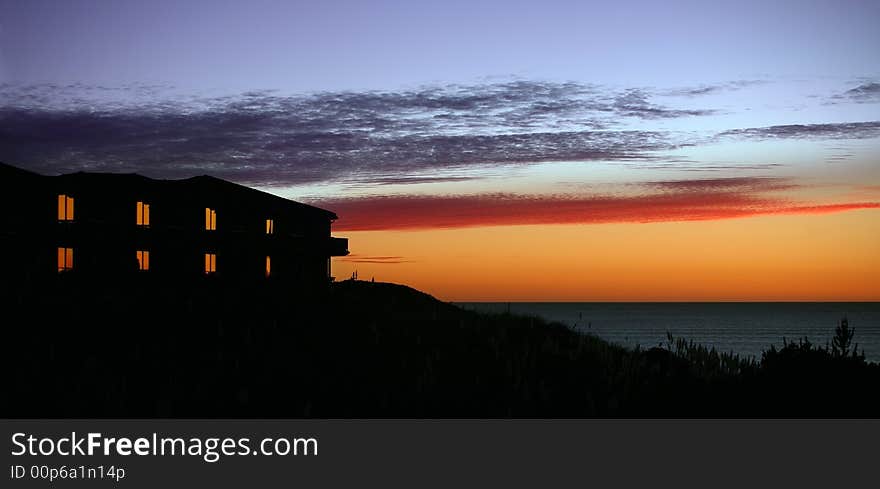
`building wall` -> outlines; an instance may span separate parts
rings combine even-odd
[[[157,181],[134,175],[78,174],[50,177],[3,174],[3,189],[2,254],[0,264],[4,269],[4,293],[26,293],[27,288],[84,281],[109,286],[134,280],[168,281],[195,284],[210,280],[242,283],[279,282],[302,287],[324,287],[328,281],[328,256],[341,253],[339,239],[330,238],[330,213],[215,179],[205,178],[180,181]],[[61,193],[74,198],[74,221],[58,221],[57,197]],[[61,273],[57,270],[59,246],[73,248],[73,270]],[[150,205],[149,227],[136,225],[136,204],[139,200]],[[149,251],[149,271],[138,271],[137,249]],[[216,230],[205,230],[205,207],[216,210]],[[216,274],[205,274],[205,253],[216,255]],[[266,235],[266,219],[274,219],[274,234]],[[271,275],[266,277],[266,256],[271,258]]]

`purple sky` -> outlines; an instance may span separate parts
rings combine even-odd
[[[694,178],[813,178],[877,184],[880,137],[880,1],[603,2],[565,1],[284,1],[0,0],[0,160],[47,173],[84,170],[141,173],[156,177],[180,177],[208,173],[297,198],[315,200],[376,195],[513,193],[520,195],[583,192],[576,182],[613,186]]]
[[[286,0],[217,1],[143,0],[2,0],[0,10],[0,80],[23,83],[53,82],[116,85],[131,83],[162,83],[185,89],[249,90],[257,88],[301,92],[348,89],[392,90],[427,83],[472,82],[492,76],[584,81],[630,85],[691,85],[696,83],[769,77],[875,77],[880,69],[880,3],[871,0],[707,1],[582,1],[448,0],[443,2],[338,0],[299,2]]]

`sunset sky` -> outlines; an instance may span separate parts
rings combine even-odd
[[[209,174],[329,209],[339,214],[333,234],[350,238],[351,256],[333,259],[333,275],[404,283],[451,301],[880,300],[880,1],[560,1],[268,1],[0,1],[0,161],[48,174],[76,171],[135,172],[160,179]]]

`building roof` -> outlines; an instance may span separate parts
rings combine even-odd
[[[134,173],[77,172],[55,176],[47,176],[0,162],[0,175],[18,178],[37,179],[44,178],[65,181],[73,181],[90,185],[141,185],[154,186],[167,190],[171,189],[197,193],[218,194],[239,202],[243,200],[249,204],[280,208],[286,211],[334,220],[338,218],[336,214],[330,211],[288,199],[266,192],[207,175],[175,180],[154,179]]]
[[[207,175],[203,175],[181,180],[174,180],[170,181],[182,185],[191,185],[214,189],[220,192],[237,192],[239,198],[246,198],[250,200],[273,204],[273,205],[286,207],[290,210],[301,212],[320,214],[329,219],[334,220],[338,219],[337,215],[330,211],[281,197],[273,194],[249,187]]]

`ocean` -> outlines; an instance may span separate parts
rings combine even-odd
[[[517,302],[505,303],[455,303],[463,308],[487,312],[506,312],[531,315],[558,322],[624,346],[648,348],[666,343],[666,332],[726,352],[732,352],[760,359],[761,353],[772,345],[781,346],[784,338],[790,341],[806,337],[815,344],[823,346],[833,338],[835,328],[844,315],[848,318],[850,327],[855,328],[854,340],[868,361],[880,362],[880,303],[738,303],[533,303]]]

